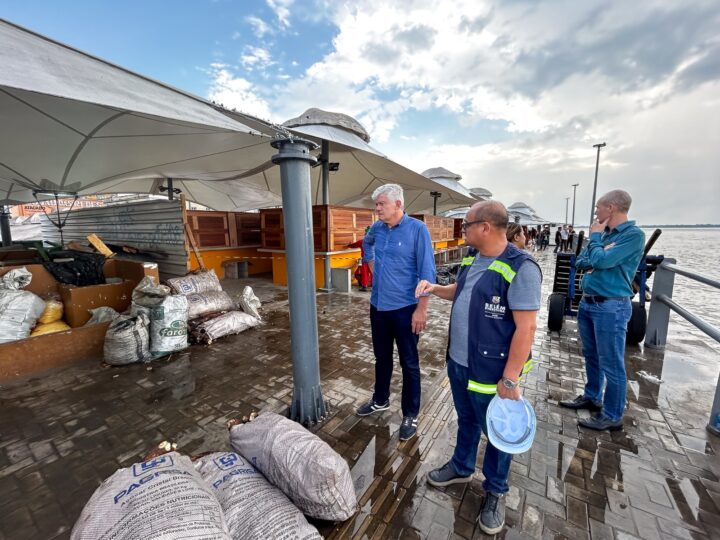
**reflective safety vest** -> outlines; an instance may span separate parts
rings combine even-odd
[[[535,259],[509,242],[507,248],[492,262],[473,287],[470,302],[468,330],[468,365],[469,375],[468,390],[485,394],[496,394],[497,383],[502,378],[509,354],[510,344],[516,328],[512,313],[508,305],[508,290],[520,266],[528,260],[537,266]],[[471,249],[463,259],[456,280],[457,285],[454,301],[458,298],[464,288],[468,271],[474,260],[478,250]],[[530,354],[519,375],[521,377],[532,369],[532,355]]]

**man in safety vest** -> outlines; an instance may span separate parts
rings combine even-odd
[[[521,398],[520,379],[531,367],[531,348],[535,334],[537,313],[540,307],[542,274],[532,256],[507,241],[508,213],[500,202],[484,201],[475,204],[468,212],[462,225],[470,251],[463,261],[455,284],[443,286],[421,281],[415,292],[419,296],[429,293],[453,302],[451,314],[447,360],[448,375],[458,418],[457,442],[452,459],[441,467],[428,473],[428,483],[439,487],[470,481],[475,470],[478,445],[483,431],[487,432],[486,412],[495,393],[503,398],[517,400]],[[497,534],[504,527],[505,507],[504,495],[509,491],[508,478],[512,455],[498,450],[488,441],[483,462],[485,497],[478,516],[479,527],[487,534]]]

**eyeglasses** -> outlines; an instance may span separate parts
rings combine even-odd
[[[475,221],[463,221],[461,224],[461,228],[464,232],[465,231],[471,226],[476,224],[485,223],[485,221],[483,220],[477,220]]]

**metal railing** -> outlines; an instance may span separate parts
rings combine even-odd
[[[716,341],[720,343],[720,330],[673,300],[672,298],[675,276],[677,274],[720,290],[720,281],[697,273],[689,269],[677,266],[675,259],[665,258],[663,262],[657,266],[655,273],[645,339],[645,347],[663,349],[667,342],[667,337],[670,311],[673,311],[691,323]],[[717,436],[720,436],[720,378],[719,376],[707,430]]]

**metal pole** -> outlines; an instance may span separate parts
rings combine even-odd
[[[579,184],[580,183],[577,183],[572,185],[573,189],[574,189],[573,194],[573,198],[572,217],[572,221],[571,225],[574,230],[575,211],[576,203],[576,190]]]
[[[321,154],[322,176],[322,189],[323,205],[330,205],[329,180],[329,141],[322,139]],[[326,254],[323,261],[324,275],[324,286],[321,290],[325,292],[332,292],[331,261],[330,256]],[[330,226],[329,219],[330,213],[328,209],[328,230]],[[327,251],[329,251],[330,247],[328,244]]]
[[[720,436],[720,376],[719,376],[717,384],[709,421],[706,427],[709,432],[717,436]]]
[[[595,174],[591,207],[591,211],[590,220],[589,224],[591,225],[594,220],[596,195],[597,189],[597,181],[598,175],[599,161],[600,149],[606,146],[605,142],[598,144],[592,146],[597,148],[597,154],[596,161]]]
[[[570,197],[566,197],[566,202],[565,219],[564,224],[567,225],[568,221],[568,209],[569,201]]]
[[[172,178],[168,178],[167,180],[167,184],[168,200],[172,201],[174,197],[173,186],[173,182]]]
[[[435,191],[431,191],[430,194],[433,198],[433,215],[437,216],[437,200],[443,195],[439,192]]]
[[[11,215],[9,211],[8,207],[4,205],[0,207],[0,232],[2,239],[2,247],[8,247],[12,245],[12,235],[10,225],[10,219]]]
[[[673,264],[677,261],[671,258],[665,258],[663,262],[657,266],[653,280],[652,293],[644,343],[646,347],[656,349],[662,349],[666,346],[668,329],[670,310],[669,306],[659,300],[660,295],[672,298],[674,285],[675,273],[663,267],[666,264]]]
[[[280,165],[282,198],[285,227],[286,261],[287,266],[294,387],[290,418],[303,424],[311,424],[323,420],[328,410],[322,394],[320,382],[317,314],[315,288],[314,251],[311,196],[310,185],[310,164],[317,160],[309,152],[317,147],[314,143],[300,139],[277,139],[270,144],[280,152],[272,157],[273,163]]]

